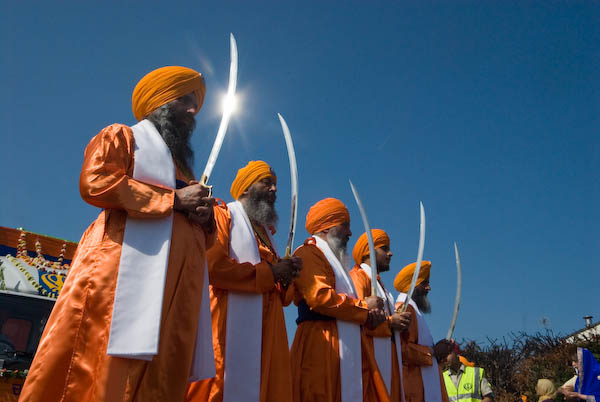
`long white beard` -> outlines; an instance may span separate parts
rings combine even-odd
[[[346,271],[350,270],[351,266],[350,256],[348,254],[346,245],[342,245],[342,240],[330,231],[327,233],[326,240],[329,246],[334,254],[338,259],[343,267]]]

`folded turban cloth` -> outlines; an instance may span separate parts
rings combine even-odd
[[[338,225],[345,222],[350,222],[350,218],[349,213],[346,207],[340,200],[333,198],[327,198],[318,202],[311,207],[306,217],[306,229],[310,234],[314,234]]]
[[[365,257],[370,254],[369,249],[367,235],[365,231],[358,239],[353,249],[352,255],[354,260],[357,265],[360,265]],[[383,246],[390,246],[390,240],[386,232],[380,229],[372,229],[371,232],[372,232],[374,247],[376,249]]]
[[[244,167],[239,169],[235,178],[231,186],[230,192],[233,198],[237,200],[251,185],[265,178],[270,177],[276,178],[273,173],[270,166],[265,161],[251,161]]]
[[[405,293],[410,289],[411,280],[416,268],[416,262],[405,266],[397,275],[394,281],[394,286],[397,291]],[[425,280],[429,278],[430,274],[431,262],[429,261],[422,261],[421,267],[416,284],[417,286]]]
[[[203,104],[205,92],[205,84],[202,75],[194,70],[188,68],[177,66],[167,66],[155,70],[147,74],[139,81],[134,90],[132,96],[132,108],[135,118],[140,121],[157,108],[189,93],[194,92],[197,99],[197,112]]]

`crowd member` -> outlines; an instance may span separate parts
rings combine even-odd
[[[471,366],[467,366],[460,360],[460,349],[458,344],[453,341],[442,340],[434,346],[434,354],[445,369],[443,374],[445,385],[448,395],[450,401],[477,402],[477,401],[492,402],[494,397],[493,391],[485,376],[484,369],[479,367]]]
[[[411,280],[416,268],[416,263],[409,264],[398,273],[394,281],[394,287],[399,293],[397,298],[396,309],[401,308],[404,303],[409,302],[407,309],[413,314],[408,330],[401,334],[402,344],[402,368],[405,402],[437,402],[441,401],[448,402],[448,397],[442,377],[442,372],[433,354],[433,339],[423,315],[431,312],[431,306],[427,295],[431,289],[429,281],[431,265],[430,261],[423,261],[419,273],[412,299],[407,301],[407,293],[410,288]]]
[[[535,390],[536,390],[536,394],[539,398],[538,397],[538,402],[553,402],[556,397],[557,391],[556,393],[556,388],[554,384],[551,380],[547,379],[538,379]]]
[[[384,300],[384,310],[389,319],[372,330],[365,329],[367,344],[375,357],[378,369],[385,383],[391,401],[402,401],[401,393],[400,368],[401,361],[400,348],[396,348],[396,343],[400,341],[399,332],[407,329],[410,322],[410,312],[394,313],[394,299],[391,293],[386,289],[381,280],[379,274],[390,270],[390,263],[393,254],[390,249],[390,239],[386,232],[380,229],[373,229],[372,234],[376,257],[377,280],[376,285],[377,296]],[[370,259],[369,247],[366,233],[363,233],[356,242],[352,254],[355,264],[350,273],[358,298],[365,299],[371,295],[372,277],[372,270],[368,263]],[[363,370],[363,383],[368,383],[369,370]],[[365,402],[369,397],[364,388],[363,393]],[[391,331],[397,331],[396,335]]]
[[[291,302],[293,294],[292,282],[301,268],[300,258],[280,258],[272,238],[278,218],[275,206],[277,188],[275,174],[268,164],[262,161],[251,161],[239,170],[231,186],[231,195],[235,201],[214,207],[218,234],[216,243],[208,252],[215,361],[217,370],[215,378],[191,384],[186,400],[195,402],[246,401],[290,401],[292,393],[292,384],[288,344],[283,307]]]
[[[588,350],[584,348],[577,348],[577,360],[573,362],[577,372],[577,377],[573,391],[562,391],[567,398],[575,399],[574,398],[591,402],[600,401],[600,364],[595,358],[593,354]]]
[[[366,340],[362,332],[361,324],[373,329],[387,319],[382,309],[383,301],[375,296],[367,297],[365,301],[358,298],[349,275],[343,264],[347,259],[346,246],[351,235],[350,218],[347,208],[340,200],[328,198],[318,202],[310,208],[306,218],[306,230],[312,235],[294,253],[303,260],[303,269],[295,284],[294,302],[298,307],[297,328],[291,351],[294,402],[354,402],[363,400],[363,388],[368,388],[367,394],[375,401],[387,401],[388,397],[384,382],[376,367],[373,355],[367,347],[363,347]],[[369,384],[362,383],[362,370],[369,370]]]
[[[81,240],[64,286],[46,326],[20,398],[21,401],[120,401],[183,400],[188,381],[214,376],[214,363],[210,337],[210,315],[207,302],[202,306],[203,294],[208,301],[205,277],[205,251],[214,241],[213,199],[207,197],[207,190],[192,179],[193,154],[189,140],[195,126],[195,115],[202,105],[205,92],[204,80],[198,72],[184,67],[170,66],[151,71],[135,87],[132,98],[134,116],[140,122],[132,127],[119,124],[108,126],[92,139],[86,149],[80,179],[80,193],[85,201],[102,209],[98,217],[85,232]]]

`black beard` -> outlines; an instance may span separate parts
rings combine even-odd
[[[190,144],[190,139],[196,124],[194,116],[190,113],[178,110],[169,104],[165,104],[152,112],[147,119],[153,123],[168,147],[174,159],[181,167],[191,173],[194,160],[194,154]]]
[[[278,220],[278,215],[274,207],[274,201],[269,200],[272,196],[267,192],[263,192],[256,189],[257,188],[249,187],[248,194],[242,201],[246,214],[248,215],[249,219],[261,225],[269,227],[276,227]]]
[[[429,300],[428,299],[427,294],[419,294],[413,293],[412,299],[423,314],[427,314],[431,313],[431,305]]]

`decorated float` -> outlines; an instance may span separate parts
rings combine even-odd
[[[77,245],[76,243],[18,229],[0,227],[0,402],[17,400],[46,323],[55,301],[61,290]]]

